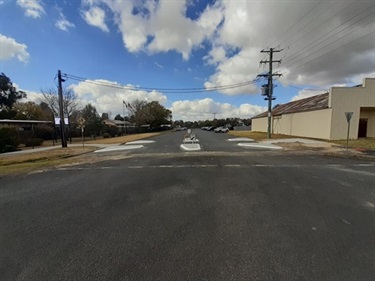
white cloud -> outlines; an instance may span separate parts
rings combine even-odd
[[[112,112],[112,114],[123,114],[123,107],[122,102],[123,100],[130,104],[136,100],[157,101],[163,105],[167,102],[167,97],[158,91],[149,91],[137,90],[135,86],[131,85],[126,85],[130,88],[135,88],[133,89],[121,89],[119,84],[116,82],[99,79],[97,80],[88,80],[69,86],[77,95],[78,99],[82,104],[86,104],[90,103],[95,106],[99,113]],[[97,84],[111,85],[113,87],[105,87]]]
[[[56,21],[55,26],[60,29],[64,31],[68,31],[69,28],[73,28],[76,26],[73,23],[69,22],[61,11],[60,10],[59,16],[60,18]]]
[[[173,118],[176,120],[194,121],[203,120],[208,120],[213,119],[214,113],[217,118],[236,118],[234,117],[243,118],[248,118],[266,111],[266,107],[264,107],[248,104],[243,104],[237,107],[228,103],[222,103],[216,102],[210,98],[207,98],[199,100],[189,100],[177,101],[173,102],[170,109],[173,114]]]
[[[40,0],[17,0],[17,5],[18,5],[25,10],[25,15],[29,17],[35,18],[39,18],[43,15],[41,14],[45,14],[45,11],[43,7],[43,2]]]
[[[0,60],[7,60],[12,58],[15,57],[20,61],[26,63],[31,55],[27,52],[27,46],[24,44],[19,43],[15,41],[15,39],[0,34]]]
[[[99,28],[103,31],[105,32],[109,32],[109,28],[105,22],[105,11],[99,7],[95,6],[96,7],[92,7],[88,10],[84,11],[81,12],[82,17],[86,22],[88,24]]]
[[[371,1],[360,1],[356,3],[349,1],[322,1],[318,0],[302,1],[276,1],[218,0],[213,4],[208,6],[194,19],[187,17],[187,11],[195,3],[190,0],[182,1],[155,0],[133,1],[105,0],[83,0],[83,7],[88,10],[82,13],[88,23],[108,32],[104,9],[117,27],[121,34],[125,48],[131,53],[144,51],[150,54],[165,52],[178,52],[184,60],[190,59],[192,51],[203,46],[209,50],[203,59],[206,63],[215,66],[215,70],[206,83],[206,87],[230,85],[253,80],[259,74],[268,70],[267,64],[259,67],[260,60],[269,60],[268,55],[259,51],[273,46],[284,50],[274,54],[274,60],[282,60],[281,66],[274,64],[274,71],[280,70],[288,84],[328,86],[338,83],[349,83],[359,77],[371,75],[375,68],[375,48]],[[243,93],[259,93],[255,87],[226,90],[221,92],[231,95]]]
[[[158,2],[148,0],[140,2],[134,1],[98,0],[96,1],[85,1],[84,4],[89,7],[89,11],[93,9],[99,9],[100,4],[105,5],[110,9],[114,17],[114,21],[122,35],[125,48],[130,52],[146,51],[153,53],[175,51],[181,54],[184,60],[188,60],[193,49],[200,46],[204,40],[211,38],[217,27],[222,20],[222,14],[220,5],[208,6],[198,19],[192,20],[185,16],[188,4],[184,1],[174,1],[162,0]]]
[[[319,95],[327,92],[328,91],[317,90],[313,90],[306,89],[299,91],[297,95],[293,97],[292,97],[291,101],[295,101],[303,99],[317,95]]]
[[[164,67],[162,65],[155,61],[154,63],[158,68],[163,69]]]

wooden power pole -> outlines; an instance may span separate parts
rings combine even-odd
[[[268,63],[269,65],[269,70],[268,74],[257,75],[259,76],[268,77],[268,82],[265,93],[265,100],[268,100],[268,121],[267,134],[267,138],[270,139],[271,138],[272,112],[272,100],[275,100],[275,97],[273,97],[273,76],[281,76],[281,74],[279,74],[273,73],[273,63],[281,63],[281,60],[273,60],[273,53],[277,52],[281,52],[283,50],[276,50],[273,48],[268,49],[270,50],[262,50],[261,53],[268,53],[269,55],[269,60],[263,60],[259,62],[262,63]]]

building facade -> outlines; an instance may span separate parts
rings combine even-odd
[[[354,139],[366,137],[375,138],[375,78],[365,78],[362,85],[354,87],[334,87],[327,93],[277,106],[272,110],[272,132],[277,134],[333,140],[346,139],[347,135],[348,125],[345,112],[353,112],[350,124],[349,138]],[[252,131],[256,131],[267,132],[267,111],[252,118]]]

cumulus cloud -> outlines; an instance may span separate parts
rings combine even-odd
[[[85,20],[87,24],[100,28],[101,30],[105,32],[109,32],[109,28],[105,22],[105,11],[102,9],[96,6],[94,6],[87,10],[82,12],[81,14],[83,19]]]
[[[134,85],[127,85],[128,89],[122,89],[120,85],[116,82],[100,79],[96,80],[87,80],[83,82],[79,82],[78,84],[73,84],[69,86],[77,95],[79,101],[83,104],[91,103],[101,113],[111,112],[114,114],[123,114],[123,110],[122,101],[125,101],[130,104],[136,100],[142,100],[150,102],[153,101],[157,101],[164,106],[167,101],[167,97],[158,91],[148,91],[138,90]],[[112,87],[101,86],[104,84]]]
[[[45,15],[45,11],[43,7],[43,2],[40,0],[17,0],[17,5],[18,5],[25,10],[25,15],[29,17],[36,18],[40,18],[44,13]]]
[[[55,26],[60,29],[64,31],[68,31],[69,28],[73,28],[76,26],[73,23],[69,22],[61,11],[59,13],[59,19],[56,21]]]
[[[328,91],[317,90],[313,90],[306,89],[299,91],[298,94],[293,97],[292,97],[291,101],[295,101],[307,98],[313,96],[322,94],[327,92]]]
[[[24,44],[19,43],[15,41],[15,39],[0,34],[0,60],[6,60],[11,59],[15,57],[20,61],[26,63],[31,55],[27,52],[27,46]]]
[[[124,46],[130,53],[144,51],[150,54],[165,52],[178,52],[184,60],[189,60],[193,51],[202,47],[209,50],[202,60],[216,68],[205,84],[206,87],[215,87],[235,84],[255,79],[258,74],[267,72],[268,68],[266,64],[260,67],[259,62],[270,58],[260,50],[272,47],[283,51],[274,54],[274,60],[282,60],[281,65],[274,64],[274,71],[279,71],[289,84],[322,86],[326,87],[338,83],[350,83],[357,77],[370,76],[375,68],[375,49],[372,1],[277,1],[218,0],[202,9],[194,18],[186,16],[194,1],[145,0],[141,1],[93,0],[83,0],[83,16],[88,23],[108,32],[108,28],[105,22],[106,12],[121,33]],[[221,92],[231,95],[247,93],[252,94],[259,93],[255,86],[235,88]]]
[[[264,107],[248,104],[243,104],[237,107],[228,103],[223,103],[217,102],[210,98],[204,98],[206,99],[195,100],[191,101],[191,100],[176,101],[172,103],[172,105],[170,109],[173,113],[173,118],[176,120],[188,120],[192,121],[205,120],[212,119],[215,113],[216,118],[231,118],[235,117],[242,118],[248,118],[266,111],[266,107]]]
[[[101,9],[98,5],[106,5],[113,14],[114,21],[122,35],[125,48],[131,52],[146,51],[152,53],[175,51],[181,54],[184,60],[188,60],[193,49],[200,46],[204,40],[211,38],[217,27],[222,20],[222,14],[220,5],[208,6],[195,21],[185,16],[188,4],[184,1],[172,1],[162,0],[158,2],[154,1],[126,1],[104,0],[96,1],[84,1],[85,10],[84,14],[94,9]]]

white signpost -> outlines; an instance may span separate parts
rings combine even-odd
[[[350,121],[352,117],[353,113],[354,112],[345,112],[346,119],[348,124],[347,137],[346,150],[348,150],[349,135],[350,131]]]
[[[79,126],[81,128],[82,144],[83,149],[84,147],[84,133],[85,123],[85,119],[83,117],[79,117],[77,121]]]

